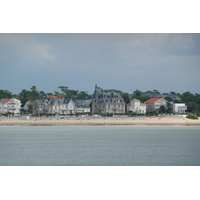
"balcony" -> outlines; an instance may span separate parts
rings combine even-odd
[[[14,110],[18,107],[15,105],[9,105],[9,109],[12,110]]]

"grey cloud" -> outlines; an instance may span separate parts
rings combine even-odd
[[[90,88],[89,92],[93,92],[93,86],[96,82],[107,88],[116,88],[127,91],[132,92],[135,88],[143,90],[154,89],[158,88],[160,91],[167,92],[172,90],[183,91],[189,86],[194,90],[200,92],[197,86],[200,82],[196,77],[199,72],[200,34],[0,34],[0,61],[1,73],[0,81],[3,88],[9,87],[11,91],[22,89],[25,82],[21,81],[13,87],[12,83],[5,84],[7,78],[1,74],[7,74],[13,81],[18,80],[21,75],[26,78],[26,85],[31,86],[35,81],[47,91],[52,91],[53,86],[66,85],[78,89],[87,90]],[[181,77],[185,79],[184,86],[177,84],[177,77]],[[191,85],[189,81],[194,80],[195,84]]]

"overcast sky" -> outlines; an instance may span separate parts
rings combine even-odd
[[[34,85],[40,91],[50,92],[59,91],[58,86],[67,86],[71,89],[85,91],[93,93],[95,84],[105,89],[116,89],[131,93],[137,89],[144,91],[157,89],[160,93],[173,91],[182,93],[188,91],[195,93],[200,93],[200,34],[119,34],[115,33],[111,34],[63,34],[13,34],[15,33],[7,34],[0,34],[0,89],[8,90],[14,93],[19,93],[23,88],[28,90]]]

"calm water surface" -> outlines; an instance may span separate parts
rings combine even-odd
[[[0,129],[0,165],[3,166],[185,166],[200,166],[200,126],[188,126],[135,126],[13,126],[7,127],[2,126]]]

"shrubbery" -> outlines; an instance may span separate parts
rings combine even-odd
[[[195,115],[190,114],[186,117],[189,119],[197,119],[199,118]]]

